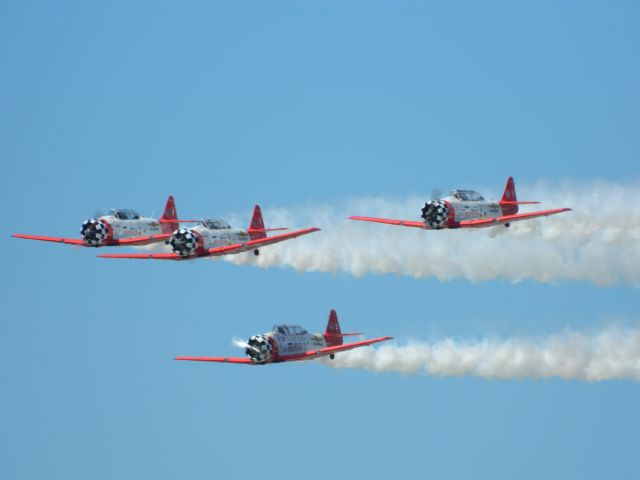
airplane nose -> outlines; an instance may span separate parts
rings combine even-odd
[[[83,222],[80,233],[83,239],[91,246],[100,246],[106,242],[108,234],[108,228],[105,222],[99,219],[91,218]]]
[[[195,234],[190,229],[178,229],[173,234],[168,243],[174,252],[175,253],[181,256],[189,256],[194,254],[196,250],[198,240]]]

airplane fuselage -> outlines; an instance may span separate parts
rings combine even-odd
[[[167,243],[171,246],[173,252],[183,257],[195,256],[205,253],[210,249],[245,243],[251,240],[251,235],[245,230],[241,229],[231,228],[227,222],[220,220],[203,219],[199,221],[198,225],[191,228],[182,228],[175,231],[170,239]],[[246,249],[240,249],[233,253],[237,253],[251,249],[251,246]]]
[[[98,217],[109,224],[113,230],[113,239],[120,239],[134,237],[160,234],[165,233],[162,228],[162,224],[157,219],[142,217],[140,219],[130,220],[121,220],[111,216]]]
[[[451,205],[453,210],[453,214],[457,222],[467,220],[477,219],[503,215],[503,208],[496,202],[490,202],[486,201],[470,202],[459,201],[450,198],[443,199]]]
[[[162,223],[158,219],[146,217],[140,217],[135,211],[129,210],[114,210],[108,214],[99,217],[86,220],[82,225],[81,230],[81,236],[88,245],[96,247],[103,246],[108,246],[124,239],[157,235],[170,232],[177,224]]]
[[[507,204],[501,204],[498,202],[485,200],[481,195],[474,191],[462,190],[454,190],[451,196],[436,200],[428,201],[422,209],[422,217],[425,224],[425,228],[430,229],[457,228],[462,221],[483,219],[518,213],[517,205]]]
[[[300,355],[311,350],[316,350],[328,346],[326,339],[322,334],[316,333],[310,333],[298,326],[290,325],[278,325],[270,332],[253,336],[248,340],[245,352],[248,358],[257,363],[267,363],[283,361],[290,357]]]

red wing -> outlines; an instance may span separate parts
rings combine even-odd
[[[127,238],[114,240],[108,245],[137,246],[146,245],[163,241],[171,237],[172,233],[166,233],[162,234],[154,235],[147,236]]]
[[[401,226],[420,228],[425,228],[425,223],[417,221],[402,220],[379,218],[371,217],[351,216],[350,215],[349,219],[354,220],[372,222],[388,224],[392,225]]]
[[[184,356],[175,357],[175,360],[193,361],[210,362],[223,363],[246,364],[256,364],[246,357],[242,358],[226,357],[206,357]]]
[[[552,215],[570,211],[570,208],[563,208],[559,209],[555,209],[518,214],[495,217],[475,220],[467,220],[459,222],[459,228],[474,228],[502,224],[539,217]]]
[[[80,239],[74,239],[58,237],[53,237],[33,235],[15,234],[11,237],[33,240],[44,241],[59,243],[84,246],[89,246],[84,240]]]
[[[146,245],[152,243],[156,243],[167,239],[171,237],[170,233],[163,234],[114,240],[104,246],[117,246],[121,245],[123,246],[128,245],[132,246],[141,245]],[[13,237],[33,240],[44,241],[82,246],[90,247],[83,239],[74,239],[59,237],[53,237],[33,235],[14,234]]]
[[[281,361],[293,361],[306,360],[329,355],[335,353],[373,344],[384,341],[390,340],[394,337],[386,336],[373,339],[339,345],[321,348],[322,349],[308,351],[304,353],[297,355],[283,356]]]
[[[276,243],[318,231],[321,230],[318,228],[310,228],[296,231],[249,241],[241,244],[237,244],[209,249],[205,254],[199,256],[219,256],[229,254],[238,253],[255,248]]]

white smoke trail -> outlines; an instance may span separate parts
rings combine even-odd
[[[438,376],[471,376],[492,379],[537,379],[557,377],[569,380],[599,381],[617,379],[640,380],[640,328],[628,329],[610,327],[592,335],[571,331],[550,336],[540,341],[523,338],[512,338],[501,340],[483,339],[477,341],[463,342],[447,339],[430,343],[411,343],[404,346],[384,345],[378,348],[361,348],[337,354],[334,360],[322,359],[326,365],[337,368],[355,368],[381,372],[397,372],[403,374],[428,374]]]
[[[357,276],[390,273],[417,277],[435,277],[441,280],[465,279],[480,281],[500,278],[515,282],[528,279],[544,282],[586,280],[602,286],[619,282],[636,285],[640,282],[640,183],[615,184],[602,182],[594,182],[588,185],[549,185],[540,183],[530,186],[517,185],[519,199],[544,201],[543,209],[569,207],[574,211],[554,216],[514,223],[509,230],[501,226],[482,229],[429,231],[346,220],[349,215],[366,215],[418,220],[420,209],[427,197],[415,197],[399,200],[376,198],[352,199],[342,207],[316,205],[305,208],[285,209],[263,209],[267,226],[320,227],[322,231],[298,239],[263,248],[258,259],[248,253],[225,258],[237,264],[253,264],[260,267],[289,266],[299,271],[344,272]],[[244,216],[235,218],[234,225],[244,225],[248,220]]]

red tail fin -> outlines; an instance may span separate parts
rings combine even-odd
[[[165,207],[164,212],[161,218],[161,223],[163,232],[168,233],[175,231],[179,228],[179,222],[172,222],[169,220],[177,220],[177,213],[173,196],[169,196],[166,203]]]
[[[342,335],[336,311],[332,309],[330,313],[329,319],[327,325],[324,336],[327,346],[343,345],[343,335]]]
[[[513,177],[509,177],[506,184],[504,192],[502,198],[500,202],[504,215],[512,215],[518,213],[519,208],[517,203],[517,199]]]
[[[253,215],[247,232],[252,240],[264,238],[266,237],[264,223],[260,207],[257,204],[254,209]]]

